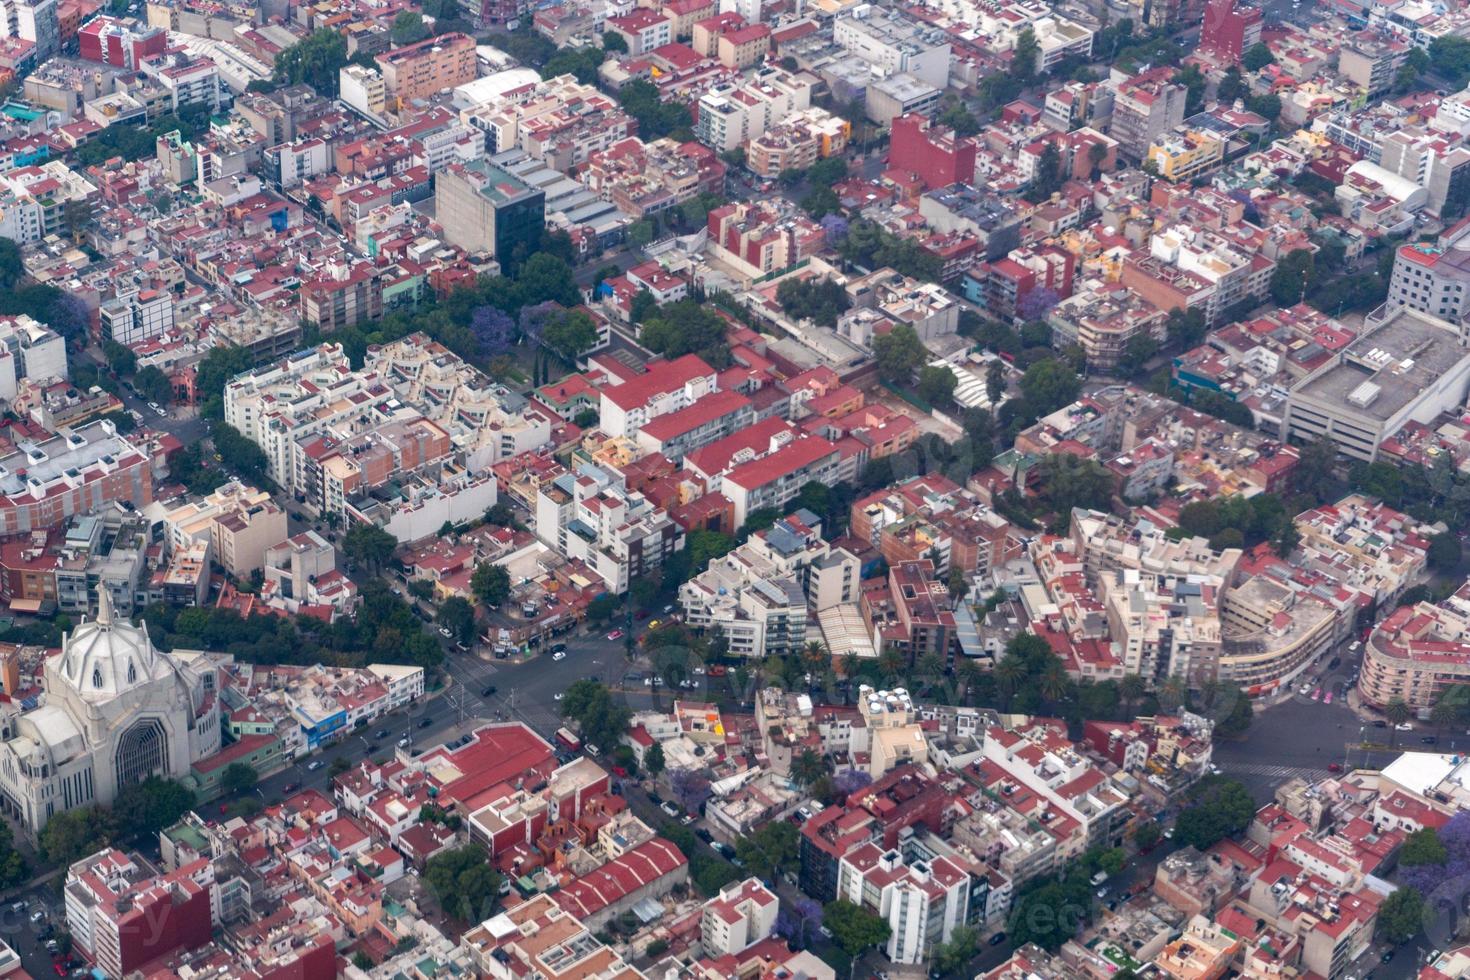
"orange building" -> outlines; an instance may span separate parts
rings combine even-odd
[[[389,100],[399,107],[413,100],[428,97],[474,80],[477,76],[476,46],[474,39],[462,33],[448,33],[394,49],[377,56],[376,63],[382,74]]]

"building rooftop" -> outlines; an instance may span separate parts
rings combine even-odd
[[[1427,391],[1470,353],[1461,345],[1455,327],[1435,317],[1407,308],[1399,308],[1378,326],[1370,330],[1342,352],[1336,361],[1306,378],[1293,388],[1292,394],[1347,405],[1358,412],[1386,422]]]

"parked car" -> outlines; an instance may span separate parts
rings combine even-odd
[[[607,641],[616,641],[621,639],[624,634],[622,629],[615,629],[607,634]]]
[[[551,658],[555,661],[560,661],[566,659],[566,653],[563,651],[554,651]]]
[[[672,818],[678,818],[681,814],[681,810],[672,803],[667,801],[660,805],[660,809],[667,815]]]
[[[988,940],[988,944],[992,946],[996,946],[1005,942],[1006,938],[1006,934],[1003,932],[999,932],[994,935]]]
[[[482,691],[482,697],[489,697],[495,694],[498,690],[497,686],[492,684],[485,687]]]
[[[423,718],[418,724],[417,728],[423,729],[431,726],[434,721],[430,718]]]
[[[308,771],[315,771],[321,768],[324,763],[319,759],[317,760],[313,760],[307,764]]]

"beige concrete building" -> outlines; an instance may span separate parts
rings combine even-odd
[[[266,550],[287,538],[287,519],[285,513],[265,491],[231,481],[199,501],[185,503],[165,514],[164,521],[167,544],[170,551],[187,548],[191,542],[207,543],[213,560],[236,578],[246,578],[255,570],[263,568]]]

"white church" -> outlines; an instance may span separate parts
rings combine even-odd
[[[216,671],[206,658],[181,659],[154,648],[145,629],[115,618],[107,591],[98,591],[99,614],[64,637],[61,654],[47,660],[44,670],[45,704],[15,717],[0,746],[0,805],[35,835],[53,815],[80,806],[111,803],[122,788],[155,775],[178,780],[190,774],[192,764],[219,751],[221,739]]]

